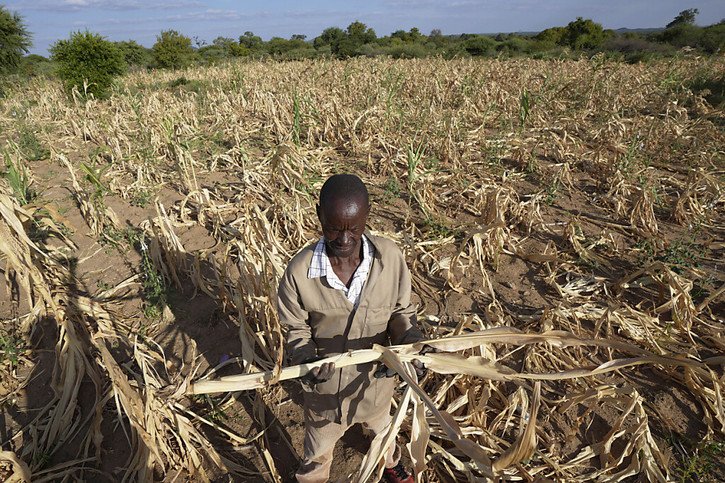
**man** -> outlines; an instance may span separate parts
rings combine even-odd
[[[370,207],[367,189],[358,176],[340,173],[329,178],[322,187],[317,213],[324,237],[304,249],[291,260],[280,283],[278,294],[278,309],[281,323],[286,326],[289,364],[299,364],[354,350],[371,348],[373,344],[405,344],[422,340],[423,336],[417,327],[415,309],[410,303],[411,287],[410,275],[402,253],[392,241],[372,235],[365,230]],[[352,424],[361,423],[374,435],[384,430],[391,419],[390,410],[395,384],[393,374],[382,366],[371,363],[337,369],[331,362],[313,370],[303,382],[305,427],[304,457],[296,476],[299,482],[325,482],[329,476],[334,446]],[[386,456],[384,477],[389,482],[413,483],[413,479],[399,462],[400,449],[394,444]]]

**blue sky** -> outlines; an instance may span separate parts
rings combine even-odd
[[[593,19],[608,28],[662,27],[682,10],[689,8],[699,8],[698,25],[708,25],[725,18],[725,0],[694,0],[690,2],[671,0],[385,0],[351,1],[315,0],[304,1],[244,0],[237,1],[225,0],[10,0],[1,4],[23,16],[33,36],[32,52],[47,56],[47,49],[56,39],[67,38],[71,31],[87,29],[101,34],[112,40],[132,39],[150,47],[161,30],[174,29],[186,35],[210,42],[217,36],[237,37],[249,29],[266,40],[275,35],[288,38],[293,34],[305,34],[311,39],[328,26],[345,27],[354,20],[359,20],[374,28],[378,35],[386,35],[395,30],[418,27],[424,34],[437,27],[446,34],[461,33],[488,33],[542,30],[549,27],[563,25],[579,16]]]

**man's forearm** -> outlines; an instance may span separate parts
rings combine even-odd
[[[399,313],[394,315],[389,324],[389,336],[393,345],[408,344],[420,341],[421,340],[425,340],[425,337],[418,327],[417,321],[415,313],[411,309],[412,314],[406,313]]]
[[[297,335],[292,331],[288,333],[287,342],[287,351],[289,363],[291,365],[295,365],[311,361],[317,359],[317,348],[315,343],[311,338]]]

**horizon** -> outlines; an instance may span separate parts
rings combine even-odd
[[[642,0],[613,0],[605,6],[596,1],[552,0],[543,5],[531,0],[404,0],[357,2],[342,4],[328,0],[311,0],[303,10],[290,0],[271,2],[248,0],[242,4],[228,0],[199,1],[191,0],[59,0],[17,0],[1,4],[10,11],[21,15],[34,41],[29,53],[48,56],[48,48],[56,41],[68,38],[71,32],[86,30],[100,34],[112,41],[133,40],[146,47],[151,47],[160,31],[173,29],[191,38],[210,43],[218,36],[236,39],[246,31],[251,31],[265,40],[275,37],[289,38],[295,34],[304,34],[310,41],[328,27],[345,28],[357,19],[374,29],[378,36],[385,36],[397,30],[409,30],[415,26],[426,36],[432,29],[440,29],[444,35],[537,32],[556,26],[564,26],[578,17],[589,18],[610,30],[664,28],[680,11],[695,7],[700,11],[696,23],[703,26],[714,24],[725,18],[725,1],[701,0],[685,6],[675,0],[662,0],[654,12],[650,2]]]

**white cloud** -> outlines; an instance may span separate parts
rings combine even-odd
[[[203,3],[195,0],[85,0],[62,0],[58,1],[46,0],[35,1],[27,0],[22,0],[10,6],[13,10],[26,11],[73,12],[89,9],[106,10],[157,10],[203,6]]]

